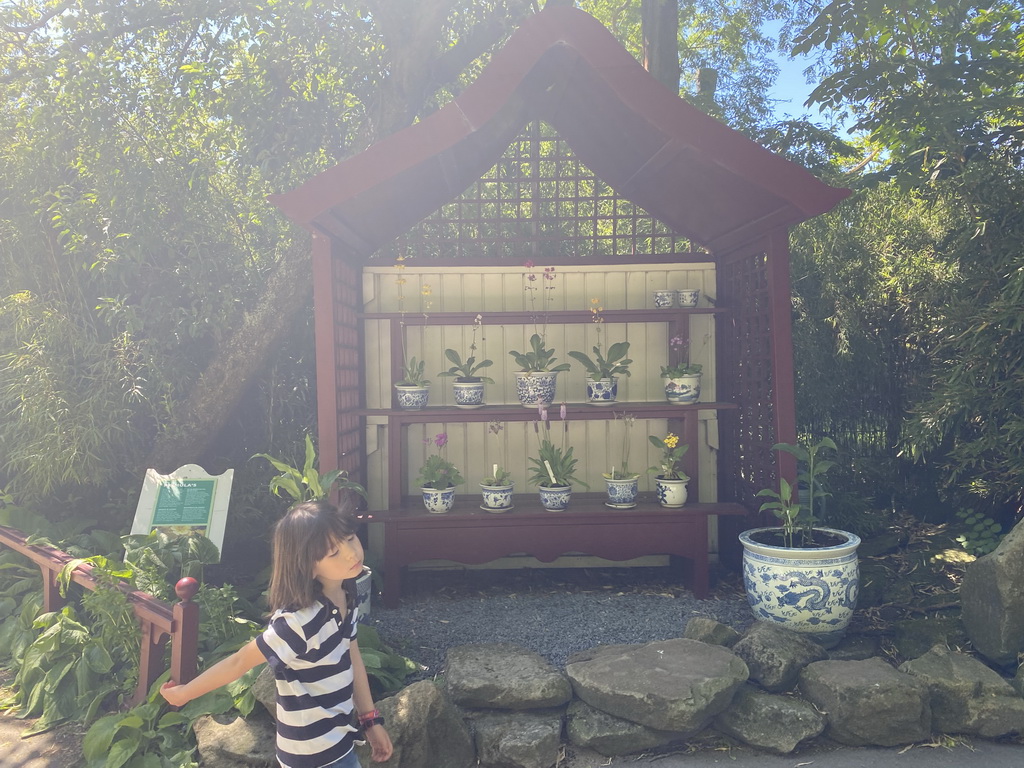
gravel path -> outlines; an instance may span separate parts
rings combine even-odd
[[[408,681],[433,676],[442,671],[447,648],[468,643],[511,642],[537,652],[561,668],[571,654],[599,645],[642,643],[680,637],[690,616],[711,617],[742,631],[754,620],[741,589],[734,583],[719,584],[709,599],[698,600],[665,568],[549,569],[502,571],[425,572],[409,574],[399,609],[385,609],[375,597],[371,618],[385,643],[428,668]]]

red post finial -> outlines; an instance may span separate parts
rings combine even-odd
[[[182,602],[189,602],[195,596],[199,589],[200,585],[196,579],[191,577],[184,577],[177,582],[175,586],[175,593]]]

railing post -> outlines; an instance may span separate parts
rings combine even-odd
[[[180,601],[173,606],[173,621],[171,663],[171,679],[179,684],[187,683],[196,676],[197,670],[199,615],[199,606],[191,600],[199,590],[199,584],[194,578],[186,577],[178,581],[175,586],[175,591]]]
[[[54,570],[47,564],[40,563],[39,566],[42,576],[43,584],[43,612],[47,613],[59,611],[63,608],[66,602],[64,597],[60,593],[57,577],[59,572]]]

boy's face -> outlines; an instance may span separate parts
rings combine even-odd
[[[333,541],[326,556],[315,563],[313,576],[322,583],[331,582],[337,582],[356,577],[361,573],[363,565],[363,548],[357,536],[353,534],[339,541]]]

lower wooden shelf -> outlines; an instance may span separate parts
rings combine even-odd
[[[716,515],[747,515],[745,507],[734,503],[689,504],[675,510],[654,503],[642,502],[632,509],[611,509],[604,505],[603,496],[575,497],[565,512],[551,512],[541,508],[534,494],[515,495],[513,510],[503,513],[485,512],[475,504],[480,497],[458,497],[451,512],[434,515],[412,504],[401,508],[368,513],[367,518],[384,525],[383,587],[382,596],[385,607],[396,607],[400,600],[402,569],[414,562],[438,558],[465,564],[482,564],[508,555],[525,554],[547,563],[565,554],[580,553],[619,562],[647,555],[667,555],[685,558],[689,563],[689,585],[698,599],[708,596],[708,517]]]

